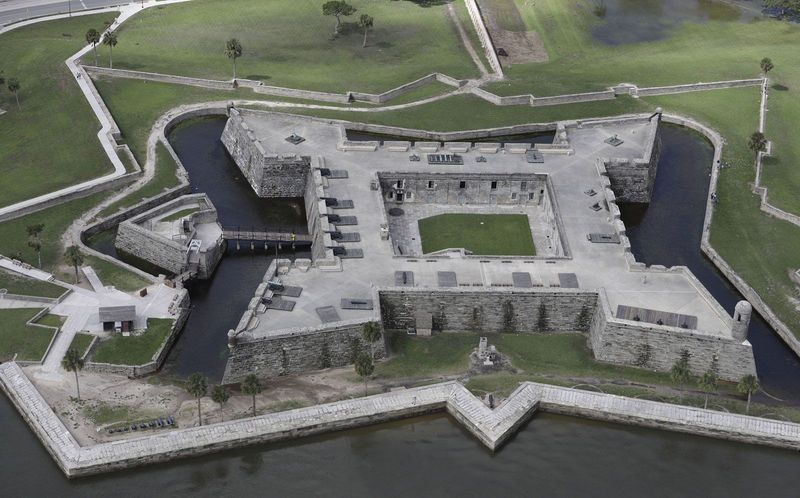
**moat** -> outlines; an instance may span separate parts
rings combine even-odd
[[[774,495],[796,483],[788,469],[797,461],[792,453],[661,432],[598,423],[550,415],[540,415],[501,452],[492,456],[447,417],[441,416],[379,426],[293,443],[251,449],[68,483],[4,399],[0,415],[13,438],[6,447],[18,450],[2,452],[3,471],[18,476],[37,475],[37,479],[19,479],[14,482],[35,482],[49,491],[63,487],[66,492],[84,493],[118,486],[123,480],[142,493],[145,489],[210,493],[266,485],[275,490],[295,493],[324,488],[359,495],[446,491],[469,494],[480,489],[503,489],[522,494],[532,486],[545,490],[617,495],[621,483],[635,495],[659,483],[675,485],[668,475],[679,469],[687,492],[712,495],[735,482],[743,494],[761,472],[780,470],[768,484]],[[662,155],[653,200],[649,207],[629,206],[622,211],[637,258],[650,264],[687,264],[728,311],[740,297],[698,250],[712,149],[700,136],[679,128],[664,127]],[[248,278],[258,281],[268,262],[268,255],[230,248],[213,280],[192,287],[194,327],[190,321],[166,364],[168,373],[183,375],[199,369],[213,375],[220,373],[226,354],[224,331],[238,316],[236,301],[250,298]],[[235,169],[217,140],[225,120],[203,120],[178,128],[170,139],[192,175],[193,190],[209,192],[221,215],[244,218],[253,195],[236,195]],[[758,316],[752,321],[750,336],[763,385],[771,394],[796,400],[800,397],[790,384],[800,365]],[[275,221],[303,215],[293,208],[280,212],[278,207],[254,209]],[[397,456],[408,453],[402,478],[396,471]],[[243,200],[243,204],[226,203],[224,195]],[[213,302],[225,302],[221,310],[202,305]],[[324,472],[319,472],[320,464],[336,462]],[[708,466],[695,465],[699,454]],[[31,488],[18,490],[18,494],[36,492]],[[513,471],[513,482],[501,476]],[[458,453],[459,465],[453,465],[453,455]],[[574,479],[590,468],[585,479]],[[663,240],[671,240],[668,250],[663,247]],[[630,462],[642,468],[637,472]]]

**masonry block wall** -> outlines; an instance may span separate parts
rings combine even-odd
[[[503,175],[481,174],[392,173],[382,173],[378,175],[382,193],[387,201],[396,201],[398,189],[402,189],[404,193],[403,202],[410,202],[457,205],[462,204],[529,204],[540,205],[544,198],[550,197],[546,175],[526,174],[507,174]]]
[[[306,178],[310,168],[310,157],[290,155],[281,155],[270,153],[266,150],[236,109],[230,109],[229,117],[221,137],[221,141],[255,192],[259,197],[272,198],[303,197],[306,189]]]
[[[133,255],[175,274],[180,274],[186,262],[186,247],[182,244],[162,237],[134,223],[124,222],[119,226],[115,243],[117,249]]]
[[[331,229],[326,220],[323,222],[321,215],[326,210],[324,200],[320,200],[320,194],[323,190],[321,175],[319,171],[311,171],[307,176],[306,183],[306,187],[304,191],[304,201],[306,213],[308,233],[313,236],[312,243],[312,260],[317,261],[323,259],[327,256],[326,252],[325,229]]]
[[[481,332],[491,333],[514,332],[524,333],[539,332],[587,332],[597,304],[597,293],[567,289],[550,289],[538,291],[528,291],[497,289],[425,289],[388,288],[379,290],[381,313],[385,329],[403,329],[415,326],[415,316],[419,313],[431,313],[435,330],[447,332]]]
[[[654,120],[654,124],[647,130],[653,135],[652,146],[647,148],[641,159],[609,159],[604,161],[606,171],[611,184],[611,188],[617,198],[618,202],[627,203],[649,203],[657,172],[661,143],[657,121]]]
[[[689,365],[693,375],[699,376],[708,370],[713,358],[717,357],[720,379],[737,382],[746,375],[757,374],[751,344],[730,338],[704,334],[671,327],[613,319],[606,305],[598,305],[591,322],[588,342],[597,360],[616,364],[629,365],[664,372],[668,372],[680,357],[683,350],[688,350],[691,354]]]
[[[357,354],[362,351],[374,351],[376,359],[384,357],[386,353],[383,337],[371,346],[361,338],[363,322],[302,330],[269,337],[248,339],[246,336],[240,337],[230,351],[223,382],[228,383],[240,382],[247,374],[255,373],[260,377],[273,377],[353,364]]]

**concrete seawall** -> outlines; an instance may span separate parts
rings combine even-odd
[[[204,426],[174,430],[146,436],[81,447],[15,362],[0,365],[0,386],[15,406],[67,477],[79,477],[181,458],[212,453],[234,448],[297,438],[369,425],[445,410],[492,451],[497,450],[537,410],[700,435],[796,450],[800,449],[800,424],[778,421],[618,396],[525,382],[502,404],[494,410],[488,408],[459,383],[449,382]]]

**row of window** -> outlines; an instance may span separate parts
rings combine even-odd
[[[427,186],[428,189],[435,189],[435,181],[429,179]],[[526,181],[522,181],[520,184],[520,190],[526,191],[528,186]],[[490,187],[492,190],[496,190],[498,185],[498,181],[491,181]],[[459,181],[459,189],[466,189],[466,181]],[[403,180],[397,180],[397,188],[403,188],[404,184]]]

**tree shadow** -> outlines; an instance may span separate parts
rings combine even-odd
[[[428,7],[446,5],[452,0],[405,0],[424,8]]]
[[[361,27],[355,22],[343,21],[340,26],[339,36],[346,36],[354,34],[363,34]]]
[[[267,75],[251,74],[252,75],[248,75],[244,76],[244,79],[263,81],[269,80],[272,78],[271,77]]]
[[[394,46],[391,42],[385,41],[381,41],[373,44],[369,44],[368,42],[368,46],[372,45],[378,48],[385,49],[391,48]]]
[[[790,88],[786,86],[781,84],[776,83],[771,86],[771,87],[773,90],[780,91],[788,91],[789,89]]]

